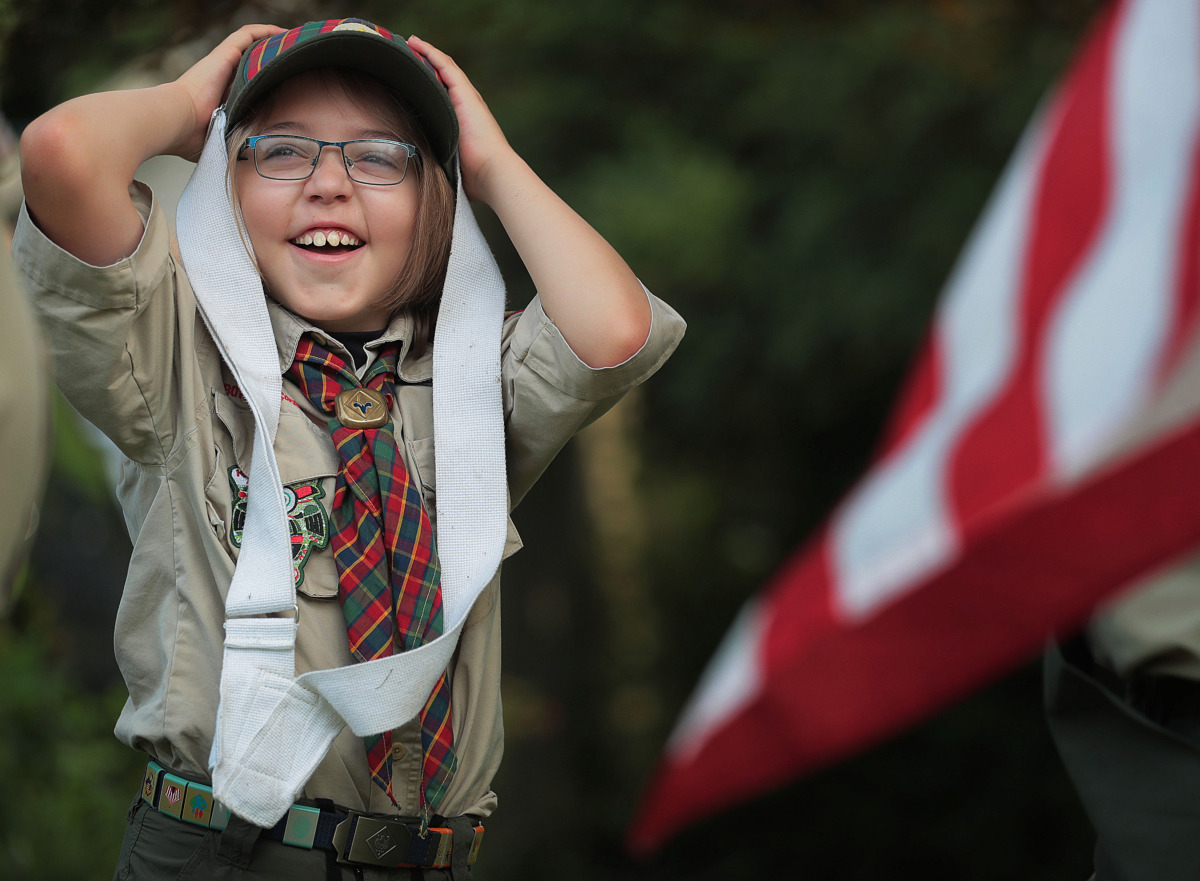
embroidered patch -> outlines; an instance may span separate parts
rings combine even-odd
[[[283,486],[284,496],[290,525],[293,571],[296,587],[303,583],[305,565],[314,549],[325,549],[330,541],[329,517],[320,500],[325,495],[317,479]],[[247,509],[248,487],[248,477],[237,465],[229,468],[229,477],[234,500],[232,519],[230,526],[230,539],[235,547],[241,547]]]

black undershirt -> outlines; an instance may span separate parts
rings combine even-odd
[[[383,329],[378,331],[329,333],[328,335],[342,344],[353,359],[355,371],[366,363],[365,345],[377,339],[384,333]]]

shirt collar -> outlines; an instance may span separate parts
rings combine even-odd
[[[367,350],[371,351],[388,342],[400,341],[399,377],[403,382],[416,383],[431,381],[433,372],[432,346],[427,346],[424,353],[417,357],[410,355],[413,332],[413,321],[409,314],[401,312],[394,317],[385,331],[379,338],[367,345]],[[307,332],[318,333],[331,344],[337,343],[318,328],[268,297],[267,305],[280,361],[281,374],[286,373],[292,365],[300,339]]]

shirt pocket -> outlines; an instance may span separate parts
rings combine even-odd
[[[331,505],[339,461],[331,438],[294,405],[283,403],[275,447],[291,534],[293,571],[298,593],[311,598],[326,599],[338,597],[338,576],[331,546],[332,530]],[[246,489],[252,460],[254,420],[247,403],[217,392],[213,394],[215,421],[214,440],[216,467],[206,489],[210,520],[229,553],[235,560],[240,548],[246,513]]]

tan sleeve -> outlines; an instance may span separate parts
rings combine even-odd
[[[0,613],[6,612],[13,581],[31,542],[37,519],[37,504],[44,484],[51,445],[48,394],[48,376],[44,349],[30,306],[13,273],[7,249],[0,248],[0,324],[5,330],[5,343],[0,348],[0,410],[4,415],[0,422],[0,486],[4,487],[6,502],[0,509]]]
[[[502,367],[505,409],[510,500],[514,508],[570,437],[616,404],[625,393],[655,373],[677,347],[687,327],[681,317],[666,303],[647,292],[652,312],[651,331],[640,350],[620,365],[604,368],[590,368],[577,357],[535,297],[527,309],[506,323]]]
[[[1123,677],[1139,673],[1177,676],[1200,680],[1200,556],[1194,556],[1135,585],[1101,610],[1092,620],[1087,630],[1089,643],[1097,660]]]
[[[177,414],[172,397],[180,362],[180,327],[186,335],[194,321],[194,305],[178,303],[175,262],[170,256],[168,227],[164,215],[146,186],[135,183],[130,192],[147,226],[134,254],[106,268],[85,264],[53,243],[40,231],[23,205],[14,237],[13,256],[42,322],[57,385],[78,412],[104,432],[127,457],[144,464],[162,464],[175,444]]]

